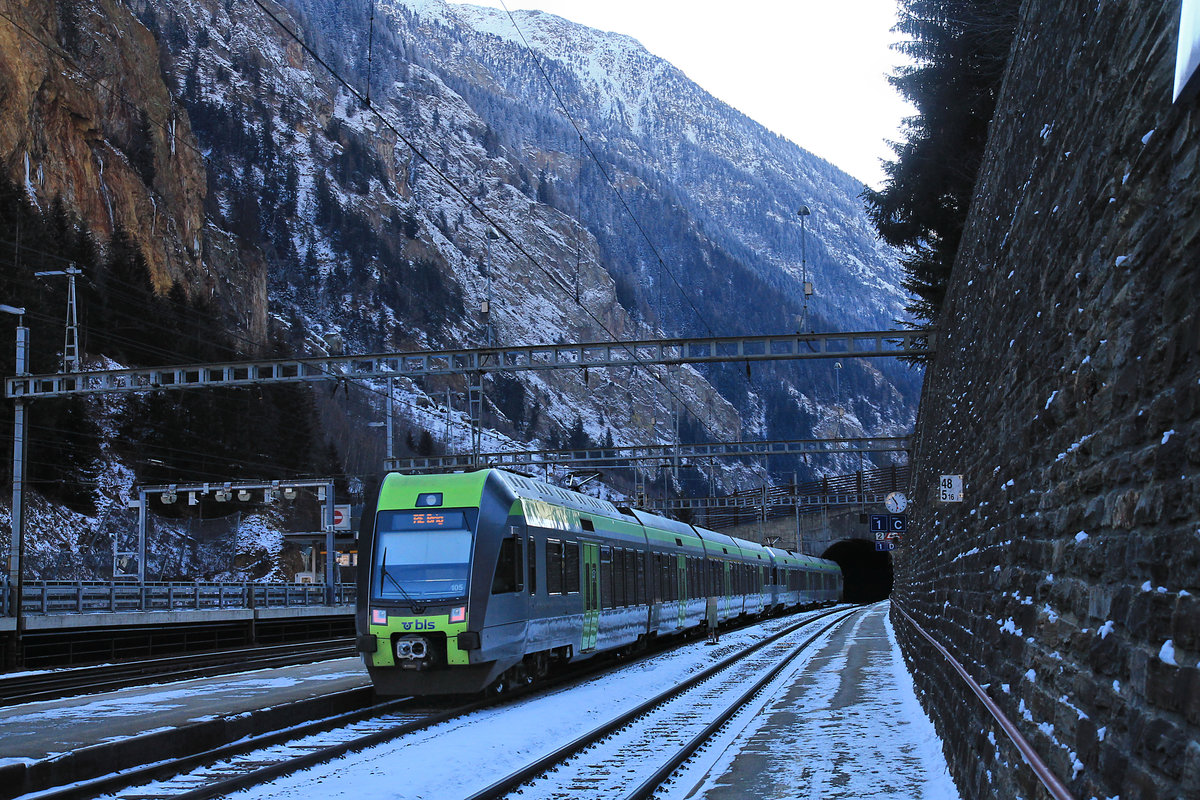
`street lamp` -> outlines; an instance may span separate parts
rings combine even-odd
[[[23,496],[25,443],[26,435],[25,404],[22,397],[14,397],[13,460],[13,474],[10,545],[7,572],[8,583],[14,590],[14,612],[16,620],[14,646],[8,660],[10,668],[20,665],[24,620],[21,608],[23,591],[22,566],[24,545],[23,528]],[[0,311],[19,317],[16,332],[16,375],[23,376],[28,374],[27,362],[29,331],[22,323],[26,308],[0,304]]]

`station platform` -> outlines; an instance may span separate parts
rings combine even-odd
[[[891,625],[887,601],[871,607],[852,624],[834,630],[805,669],[796,671],[783,690],[761,701],[762,706],[747,726],[726,731],[723,739],[710,748],[707,758],[678,783],[693,786],[685,797],[721,800],[811,798],[815,800],[856,800],[866,797],[894,800],[960,800],[960,794],[949,775],[939,737],[918,702]]]
[[[215,748],[237,740],[318,718],[355,710],[372,702],[373,691],[361,658],[353,657],[315,663],[122,689],[106,693],[0,708],[0,798],[11,798],[104,775],[115,766],[122,769],[145,763],[148,751],[164,758]]]
[[[264,708],[282,706],[333,692],[371,685],[361,658],[353,657],[316,663],[122,689],[111,692],[0,708],[0,767],[16,762],[25,763],[53,758],[78,749],[170,728],[179,728],[224,717],[234,717]]]
[[[214,622],[237,622],[328,617],[335,616],[353,616],[354,605],[315,606],[304,606],[156,611],[99,612],[44,614],[27,614],[24,619],[24,629],[29,632],[114,627],[122,628],[148,626],[181,625]],[[15,617],[0,618],[0,632],[13,632],[16,627]]]
[[[354,627],[354,605],[342,604],[153,610],[75,612],[25,615],[23,634],[18,647],[14,618],[0,618],[0,665],[15,669],[35,669],[106,663],[250,646],[353,637]]]

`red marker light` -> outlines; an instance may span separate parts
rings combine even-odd
[[[449,623],[460,623],[465,621],[466,611],[466,607],[454,608],[450,613],[449,618]]]

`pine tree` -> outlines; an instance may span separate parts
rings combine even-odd
[[[1019,4],[1016,0],[902,0],[898,31],[913,38],[900,46],[916,63],[900,69],[889,79],[899,92],[917,106],[918,114],[908,120],[906,140],[892,145],[898,159],[884,165],[887,178],[882,189],[864,191],[869,215],[884,240],[902,250],[902,263],[907,275],[904,285],[916,298],[908,308],[918,319],[937,322],[962,232],[1014,30]]]

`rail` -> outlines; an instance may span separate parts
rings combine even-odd
[[[22,611],[25,616],[33,615],[200,610],[281,607],[325,606],[325,587],[321,584],[298,584],[237,582],[170,582],[162,583],[27,581],[22,588]],[[356,585],[340,584],[335,587],[334,605],[355,603]],[[3,616],[13,616],[14,606],[5,580],[0,607]]]
[[[923,638],[937,650],[981,702],[1013,744],[1047,791],[1054,800],[1075,800],[1074,796],[1064,782],[1046,763],[1014,724],[960,662],[942,645],[933,638],[894,598],[891,604],[914,629]]]

